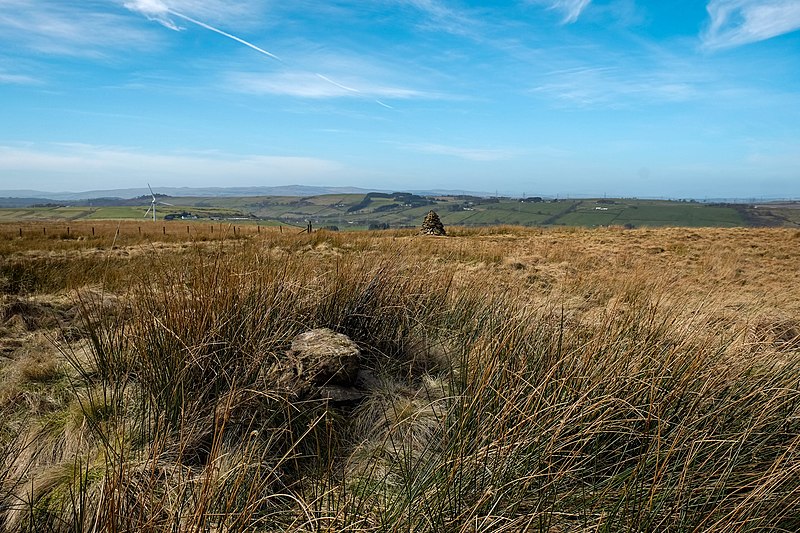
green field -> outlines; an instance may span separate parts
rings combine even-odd
[[[436,210],[445,225],[481,226],[502,224],[525,226],[572,226],[595,227],[603,226],[650,227],[668,226],[707,227],[772,226],[800,227],[800,203],[788,202],[755,206],[740,204],[710,204],[682,201],[623,199],[583,199],[533,202],[510,198],[487,198],[447,196],[425,197],[400,193],[369,193],[324,195],[308,197],[265,196],[257,197],[163,197],[162,200],[174,205],[157,207],[157,217],[188,215],[193,220],[236,220],[269,225],[294,225],[304,227],[309,221],[315,226],[335,226],[342,230],[389,226],[394,228],[417,226],[429,210]],[[91,220],[144,219],[149,204],[140,200],[120,200],[121,205],[81,205],[0,209],[0,221],[28,221],[47,220],[66,221]]]
[[[612,204],[600,204],[595,201],[586,201],[580,203],[575,210],[558,219],[558,224],[581,226],[620,225],[630,224],[636,226],[669,226],[732,227],[745,225],[745,221],[737,210],[731,207],[722,207],[696,203],[653,201],[617,201]]]

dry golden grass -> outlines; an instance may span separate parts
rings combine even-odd
[[[0,226],[0,286],[5,293],[0,314],[0,411],[6,416],[0,434],[0,512],[8,530],[396,531],[754,530],[800,528],[800,311],[800,231],[788,229],[600,229],[448,228],[449,238],[423,237],[409,231],[304,234],[271,228],[220,231],[176,222],[139,235],[137,223],[83,223],[62,231],[57,225]],[[272,389],[268,370],[296,333],[321,325],[349,335],[364,349],[364,361],[381,383],[351,412],[313,401],[296,403]]]
[[[506,227],[475,229],[451,228],[449,238],[425,238],[408,231],[347,233],[316,232],[313,236],[272,228],[239,227],[235,238],[232,226],[216,226],[213,235],[208,224],[190,225],[190,234],[185,234],[186,222],[157,223],[157,230],[139,235],[138,228],[153,223],[115,222],[75,223],[68,240],[61,225],[30,224],[18,238],[18,224],[0,225],[1,268],[0,282],[6,293],[63,294],[88,286],[103,286],[106,291],[122,292],[148,268],[177,268],[200,250],[233,252],[252,243],[276,257],[293,253],[325,268],[332,263],[367,258],[377,261],[393,258],[425,265],[441,265],[454,270],[454,283],[467,287],[477,283],[484,293],[512,292],[533,307],[545,307],[555,300],[568,318],[597,323],[646,297],[671,315],[680,315],[687,327],[708,331],[740,331],[742,345],[770,343],[777,347],[794,347],[800,313],[800,285],[795,282],[800,262],[800,231],[791,229],[705,229],[673,228],[624,230],[620,228],[586,229],[529,229]],[[91,228],[95,228],[96,238],[90,238]],[[166,236],[159,228],[168,227]]]

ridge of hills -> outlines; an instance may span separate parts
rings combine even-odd
[[[239,187],[158,187],[153,189],[156,195],[165,195],[175,197],[237,197],[260,196],[310,196],[326,194],[339,194],[343,193],[366,194],[369,190],[353,187],[326,187],[299,185],[289,185],[285,186]],[[49,192],[34,190],[0,190],[0,199],[8,201],[12,199],[41,202],[52,201],[77,201],[103,198],[130,199],[145,196],[150,197],[150,191],[147,187],[133,188],[95,190],[76,192]]]
[[[458,191],[444,193],[378,192],[345,187],[332,194],[328,188],[292,186],[288,187],[256,188],[271,194],[236,196],[234,192],[253,192],[254,189],[224,189],[227,194],[209,195],[213,189],[180,189],[180,195],[165,194],[176,189],[158,188],[156,200],[168,205],[157,204],[157,218],[164,220],[235,220],[239,223],[256,223],[262,225],[284,225],[304,227],[310,222],[313,226],[339,230],[417,227],[430,209],[438,212],[444,225],[483,226],[498,225],[541,226],[611,226],[761,227],[768,226],[800,227],[800,201],[752,203],[710,202],[616,198],[579,198],[567,199],[491,197]],[[78,199],[38,198],[0,198],[0,222],[101,220],[114,219],[142,220],[153,199],[148,192],[132,197],[111,196],[125,191],[94,191],[110,196]],[[127,195],[142,190],[129,188]]]
[[[366,194],[377,190],[354,187],[343,187],[296,185],[279,186],[231,187],[153,187],[156,196],[163,195],[174,197],[244,197],[267,196],[316,196],[330,194]],[[44,203],[58,201],[83,201],[95,199],[131,199],[145,196],[150,197],[150,190],[146,187],[138,188],[108,189],[101,190],[49,192],[37,190],[0,190],[0,206],[4,207],[29,205],[33,203]],[[430,189],[432,190],[411,190],[406,192],[428,196],[435,195],[460,195],[491,196],[490,193],[461,190]],[[376,192],[392,192],[378,190]]]

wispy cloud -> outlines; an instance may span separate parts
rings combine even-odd
[[[546,76],[545,82],[532,88],[530,93],[543,96],[568,106],[579,107],[608,107],[613,108],[628,107],[632,105],[687,101],[698,97],[700,93],[698,86],[701,82],[695,79],[688,72],[683,76],[673,71],[657,72],[640,71],[633,73],[610,67],[588,67],[569,69],[553,72]]]
[[[576,22],[582,13],[591,2],[591,0],[530,0],[535,4],[547,6],[547,9],[557,11],[563,14],[563,23],[568,24]]]
[[[728,48],[765,40],[800,29],[800,3],[796,0],[711,0],[707,5],[709,24],[702,36],[703,44],[708,48]]]
[[[338,81],[317,73],[306,71],[287,71],[276,73],[266,73],[234,72],[229,74],[225,86],[241,92],[253,94],[290,96],[294,97],[318,99],[352,97],[362,98],[411,99],[415,98],[430,99],[442,99],[444,95],[409,88],[378,84],[351,76],[337,77]],[[382,102],[376,102],[385,107],[390,107]]]
[[[0,70],[0,84],[15,85],[38,85],[42,83],[42,80],[28,75],[10,73]]]
[[[155,48],[158,40],[155,34],[138,24],[121,9],[115,9],[115,5],[137,12],[174,30],[181,29],[171,16],[175,12],[214,23],[236,22],[238,28],[247,27],[263,27],[265,0],[117,0],[73,2],[66,2],[59,0],[0,0],[0,42],[10,42],[16,48],[22,47],[60,55],[87,56],[104,56],[113,50],[136,48]]]
[[[448,156],[472,161],[489,162],[510,159],[516,155],[516,151],[508,149],[482,148],[472,148],[453,146],[431,143],[415,143],[399,145],[405,149],[423,153]]]
[[[60,2],[49,0],[34,1],[24,0],[1,0],[0,5],[0,43],[6,43],[7,49],[27,49],[36,52],[63,56],[100,57],[106,56],[112,51],[155,48],[157,40],[151,33],[136,27],[124,16],[106,10],[100,11],[89,2]]]
[[[56,184],[60,187],[69,189],[71,184],[67,180],[74,178],[81,180],[74,187],[95,187],[87,183],[93,181],[99,186],[107,186],[109,175],[129,183],[133,180],[161,180],[180,185],[196,183],[224,185],[217,182],[220,176],[238,184],[254,185],[275,183],[308,182],[318,183],[322,180],[330,180],[345,173],[344,167],[338,162],[319,158],[270,155],[246,155],[218,153],[153,153],[126,147],[88,145],[84,144],[49,144],[26,146],[0,145],[0,175],[22,179],[29,178]]]
[[[481,25],[478,19],[472,16],[465,10],[458,10],[451,7],[441,0],[394,0],[402,4],[406,4],[420,11],[425,17],[422,26],[438,31],[443,31],[452,34],[472,38],[477,38],[479,34],[478,27]]]

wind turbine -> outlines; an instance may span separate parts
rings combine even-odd
[[[151,204],[144,216],[145,219],[152,209],[153,222],[156,222],[156,203],[169,206],[173,206],[173,204],[157,200],[148,182],[148,188],[150,192],[152,199]]]

